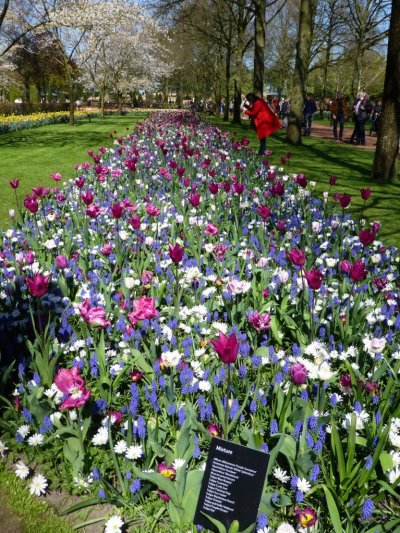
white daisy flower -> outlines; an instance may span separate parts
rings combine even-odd
[[[108,429],[105,427],[101,427],[96,434],[92,439],[92,443],[96,446],[98,446],[105,445],[108,441]]]
[[[182,467],[186,464],[186,461],[184,459],[178,458],[173,461],[172,466],[177,470]]]
[[[17,429],[17,434],[18,434],[23,438],[24,438],[29,434],[30,430],[30,426],[26,424],[25,424],[21,426]]]
[[[299,478],[298,482],[297,483],[297,489],[304,493],[305,495],[311,488],[311,484],[304,478]]]
[[[31,446],[38,446],[42,445],[44,440],[44,436],[42,434],[36,433],[31,436],[30,436],[28,440],[28,444]]]
[[[105,524],[105,528],[104,533],[119,533],[123,530],[121,528],[123,527],[124,523],[122,519],[119,515],[115,515],[111,517],[110,517],[108,521]]]
[[[290,477],[285,470],[281,469],[280,467],[276,467],[273,471],[273,473],[274,477],[283,483],[284,483],[290,480]]]
[[[276,533],[295,533],[295,529],[288,523],[284,522],[277,528]]]
[[[32,495],[40,496],[43,494],[45,494],[48,483],[46,479],[43,475],[39,474],[34,477],[30,483],[29,488],[31,496]]]
[[[114,445],[114,452],[117,454],[125,454],[127,450],[127,445],[125,441],[124,440],[120,440],[119,442]]]
[[[24,479],[28,477],[29,473],[29,468],[20,460],[14,465],[15,469],[16,476],[21,479]]]
[[[143,450],[141,446],[139,445],[131,445],[127,450],[125,456],[127,459],[134,460],[139,459],[143,454]]]
[[[3,443],[4,442],[0,440],[0,456],[3,457],[4,457],[5,453],[8,449],[8,447]]]

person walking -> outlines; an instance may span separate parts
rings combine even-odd
[[[346,100],[343,96],[342,92],[338,91],[335,98],[331,104],[331,114],[333,122],[333,135],[335,140],[339,139],[341,141],[343,140],[343,136],[344,126],[345,121],[348,117],[348,108]],[[339,135],[338,137],[337,125],[339,124]]]
[[[246,102],[244,105],[246,115],[250,117],[253,121],[260,143],[258,155],[264,155],[266,148],[266,137],[270,135],[281,127],[280,121],[265,100],[256,96],[253,92],[246,95]]]
[[[304,122],[304,135],[306,136],[311,134],[311,127],[314,113],[317,111],[317,105],[315,100],[312,94],[307,94],[304,104],[303,112]]]

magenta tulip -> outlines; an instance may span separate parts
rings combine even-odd
[[[227,364],[231,364],[235,362],[237,358],[240,344],[235,335],[232,333],[229,338],[221,332],[217,340],[211,340],[211,344],[212,344],[218,356],[223,363]]]
[[[286,255],[292,264],[296,266],[303,267],[306,261],[306,258],[304,250],[300,249],[292,248],[290,252]]]
[[[57,256],[56,257],[56,263],[57,267],[61,269],[65,269],[68,265],[68,259],[63,255],[59,255]]]
[[[313,290],[317,290],[321,287],[323,279],[323,275],[321,271],[314,268],[309,271],[304,271],[304,275],[307,281],[309,287]]]
[[[261,219],[265,221],[266,219],[270,217],[271,213],[271,211],[269,207],[265,205],[259,205],[257,208],[257,212],[261,218]]]
[[[351,267],[349,274],[351,279],[356,282],[363,281],[367,276],[367,271],[365,266],[361,259],[359,259],[355,261]]]
[[[307,370],[303,364],[299,363],[296,363],[291,366],[290,371],[290,375],[293,382],[296,386],[298,386],[304,384],[307,380]]]
[[[44,276],[40,273],[36,273],[33,279],[26,277],[25,282],[31,295],[35,297],[41,297],[48,292],[50,275]]]
[[[372,228],[365,230],[360,229],[359,233],[359,237],[360,241],[363,246],[367,246],[371,244],[375,239],[376,235],[376,232],[372,230],[374,229]]]
[[[37,199],[35,195],[28,195],[24,200],[24,205],[31,213],[35,213],[38,211],[39,205]]]
[[[169,254],[172,261],[176,264],[180,263],[182,260],[184,253],[185,249],[184,247],[180,247],[178,243],[174,244],[176,245],[169,244]]]

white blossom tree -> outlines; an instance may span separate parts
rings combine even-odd
[[[78,56],[79,64],[84,66],[81,80],[87,87],[94,88],[99,91],[101,103],[103,107],[106,90],[115,93],[120,103],[122,95],[133,93],[135,89],[153,90],[162,77],[169,76],[173,65],[167,63],[168,51],[162,43],[166,41],[166,36],[150,17],[145,14],[138,5],[132,5],[130,9],[125,11],[125,15],[111,27],[96,28],[88,33]]]
[[[65,0],[58,3],[50,14],[51,26],[64,50],[70,89],[70,123],[73,124],[74,100],[74,86],[77,79],[81,77],[95,86],[104,97],[105,91],[112,87],[117,94],[125,93],[128,87],[136,84],[153,81],[168,72],[168,64],[163,60],[164,52],[158,40],[161,32],[152,19],[146,14],[141,6],[129,0]]]

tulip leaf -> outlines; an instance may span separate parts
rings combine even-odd
[[[331,521],[335,532],[341,532],[342,530],[340,515],[334,498],[331,492],[327,486],[322,485],[323,491],[324,489],[327,504]]]

